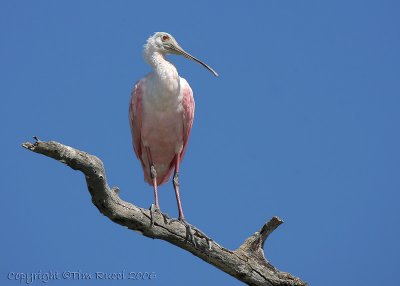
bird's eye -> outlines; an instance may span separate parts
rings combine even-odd
[[[162,37],[162,41],[164,42],[170,39],[171,38],[167,35],[163,35]]]

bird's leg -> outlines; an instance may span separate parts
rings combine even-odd
[[[176,196],[177,203],[178,207],[179,215],[179,220],[184,220],[184,216],[181,204],[179,189],[180,184],[179,183],[179,172],[180,158],[179,154],[176,154],[175,159],[175,169],[173,179],[173,184]]]
[[[179,221],[183,223],[185,225],[186,229],[186,239],[190,240],[193,244],[194,245],[196,246],[195,238],[194,237],[194,233],[190,225],[186,221],[184,217],[184,216],[181,203],[179,189],[180,184],[179,183],[179,174],[180,158],[180,154],[176,154],[175,159],[175,169],[173,179],[173,184],[176,196],[179,214]]]
[[[160,211],[158,199],[157,180],[157,173],[154,165],[152,159],[150,149],[149,147],[145,147],[147,156],[149,162],[150,168],[150,175],[152,179],[153,187],[154,191],[154,195],[155,205],[153,204],[151,205],[150,210],[151,222],[151,226],[154,226],[154,217],[153,213],[156,211]]]
[[[149,147],[145,147],[150,167],[150,175],[152,179],[153,187],[154,191],[155,207],[159,209],[158,195],[157,182],[157,172],[153,163],[151,155],[150,148]]]
[[[154,196],[155,203],[156,207],[157,208],[159,209],[158,193],[157,184],[157,172],[154,166],[155,165],[151,165],[150,170],[151,177],[153,182]]]

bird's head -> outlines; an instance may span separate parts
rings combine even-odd
[[[180,46],[172,35],[168,33],[164,32],[156,32],[153,36],[149,37],[146,44],[144,46],[144,50],[145,54],[157,52],[163,55],[172,54],[181,55],[198,63],[202,65],[206,68],[216,76],[218,75],[212,68],[203,62],[188,53]]]

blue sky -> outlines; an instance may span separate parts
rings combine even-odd
[[[286,220],[267,240],[265,251],[269,260],[281,270],[290,272],[313,285],[355,284],[360,285],[393,284],[399,270],[400,240],[400,175],[400,84],[400,36],[399,3],[394,1],[202,1],[197,3],[180,1],[37,1],[0,1],[0,91],[2,102],[0,106],[2,159],[0,163],[2,181],[0,285],[20,285],[18,281],[6,279],[9,272],[25,273],[79,271],[83,273],[154,272],[157,278],[150,281],[71,281],[65,280],[49,281],[49,285],[191,285],[242,285],[238,281],[188,253],[165,242],[146,238],[113,223],[101,215],[92,204],[82,175],[57,162],[24,150],[20,144],[35,135],[44,140],[55,140],[99,156],[105,163],[109,184],[120,186],[122,198],[143,207],[149,207],[153,200],[151,188],[144,183],[141,168],[133,153],[127,116],[130,91],[137,79],[149,72],[151,68],[142,60],[142,45],[154,31],[169,31],[186,50],[210,65],[221,75],[217,78],[195,63],[176,56],[169,57],[194,90],[196,105],[195,121],[185,159],[181,167],[182,202],[187,219],[226,247],[234,249],[274,214]],[[160,189],[160,207],[172,216],[178,216],[172,185],[168,183]]]

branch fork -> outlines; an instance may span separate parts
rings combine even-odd
[[[260,230],[245,240],[239,248],[233,251],[225,248],[197,228],[192,226],[194,243],[187,239],[185,225],[179,221],[168,218],[166,214],[156,211],[152,212],[148,209],[141,208],[123,200],[119,196],[119,187],[110,188],[107,183],[105,171],[103,163],[98,157],[54,141],[41,141],[35,136],[36,143],[25,142],[21,145],[30,151],[41,154],[59,161],[73,169],[81,171],[85,176],[88,188],[91,195],[93,204],[97,207],[100,212],[114,222],[151,238],[164,240],[190,252],[201,259],[249,285],[294,285],[307,285],[306,283],[288,273],[280,271],[267,261],[264,255],[263,247],[266,239],[283,222],[279,217],[274,217],[263,225]]]

